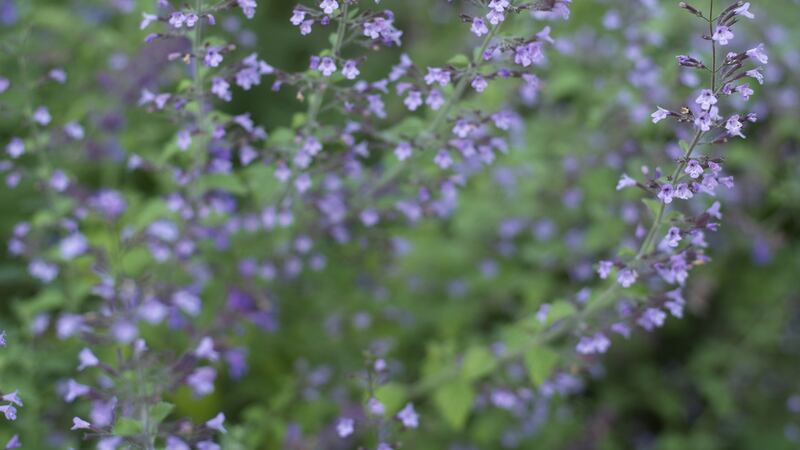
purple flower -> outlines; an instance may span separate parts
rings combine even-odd
[[[483,36],[489,32],[489,30],[485,23],[483,19],[479,18],[474,18],[470,29],[472,33],[479,37]]]
[[[176,142],[179,149],[183,151],[188,149],[192,142],[191,132],[186,129],[181,129],[177,134]]]
[[[695,102],[701,106],[702,110],[707,111],[714,105],[717,103],[717,99],[713,92],[709,89],[703,89],[700,94],[696,99]]]
[[[297,8],[293,10],[293,13],[290,19],[290,22],[295,26],[299,26],[305,21],[306,13],[304,10]]]
[[[618,191],[625,188],[630,187],[636,186],[637,184],[636,180],[623,173],[620,179],[617,184],[616,189]]]
[[[339,6],[338,2],[335,0],[322,0],[322,1],[319,6],[323,11],[326,14],[332,14],[334,10],[336,10]]]
[[[399,161],[403,161],[410,157],[412,152],[412,146],[407,142],[400,142],[395,149],[394,152]]]
[[[232,95],[230,89],[230,85],[225,79],[218,77],[213,77],[212,82],[211,93],[223,100],[228,102],[232,100]]]
[[[354,433],[354,419],[343,417],[345,418],[340,418],[336,426],[337,433],[340,438],[346,438]]]
[[[216,369],[209,367],[199,367],[191,374],[186,379],[187,383],[197,397],[201,397],[210,394],[214,391],[214,384],[217,374]]]
[[[168,22],[172,27],[178,29],[182,28],[186,21],[186,17],[183,13],[179,11],[171,12]]]
[[[679,183],[675,188],[673,196],[677,198],[686,200],[692,198],[694,194],[687,183]]]
[[[83,127],[79,123],[75,122],[70,122],[65,124],[63,128],[64,131],[67,136],[74,140],[79,140],[83,139],[85,135]]]
[[[13,392],[6,394],[2,396],[2,400],[5,401],[9,402],[16,405],[20,407],[23,407],[23,403],[21,399],[18,394],[18,390],[13,391]]]
[[[254,17],[257,4],[256,0],[238,0],[238,6],[242,9],[244,14],[246,18],[251,19]]]
[[[638,277],[638,273],[634,270],[629,268],[625,268],[618,272],[617,281],[623,288],[627,288],[634,284]]]
[[[73,402],[77,398],[81,396],[87,395],[90,391],[89,387],[76,382],[74,379],[69,379],[67,382],[66,391],[64,394],[64,400],[69,403]]]
[[[757,69],[748,70],[745,74],[749,77],[756,79],[760,86],[764,84],[764,76],[760,68],[755,68]]]
[[[723,46],[728,44],[730,40],[734,38],[734,35],[729,27],[725,26],[718,26],[712,35],[712,40],[718,43]]]
[[[358,70],[356,61],[352,60],[347,60],[344,64],[342,69],[342,73],[346,79],[351,80],[355,79],[360,73],[359,68]]]
[[[140,23],[140,30],[144,30],[146,28],[152,23],[158,20],[158,16],[151,14],[150,14],[143,12],[142,15],[142,20]]]
[[[201,310],[202,303],[199,297],[185,290],[179,290],[172,295],[172,303],[190,316],[198,316]]]
[[[529,43],[517,46],[514,52],[514,63],[527,67],[533,64],[540,64],[544,59],[544,54],[542,48],[542,43],[538,41],[534,41]]]
[[[79,353],[78,357],[79,361],[78,371],[82,371],[89,367],[94,367],[99,365],[100,361],[93,353],[89,348],[83,348]]]
[[[43,126],[47,125],[51,122],[52,118],[47,108],[43,106],[39,106],[34,112],[32,117],[35,122]]]
[[[424,79],[427,85],[430,85],[438,83],[441,86],[446,86],[450,83],[451,79],[451,75],[449,71],[439,68],[434,68],[428,67],[428,72]]]
[[[666,204],[670,204],[672,201],[674,193],[674,190],[672,185],[668,183],[664,183],[661,187],[657,197],[662,200]]]
[[[443,106],[445,102],[445,100],[441,92],[437,89],[432,89],[426,99],[426,104],[433,110],[437,110]]]
[[[582,337],[576,346],[576,352],[583,354],[588,354],[605,353],[610,346],[610,340],[602,333],[597,333],[593,336],[586,336]]]
[[[382,416],[385,412],[385,407],[380,401],[375,398],[370,398],[367,403],[368,409],[370,413],[376,416]]]
[[[59,244],[59,248],[62,259],[71,260],[80,255],[86,252],[89,246],[88,240],[81,234],[77,232],[63,239]]]
[[[200,342],[194,351],[195,356],[200,359],[206,359],[213,362],[219,360],[219,354],[214,349],[214,340],[210,337],[206,336],[201,339]]]
[[[332,75],[337,69],[333,59],[330,57],[322,57],[317,69],[325,76],[328,77]]]
[[[91,429],[91,424],[88,422],[76,416],[76,417],[73,418],[73,425],[71,429],[72,430],[87,429]]]
[[[9,142],[6,147],[6,151],[10,158],[15,159],[24,154],[25,150],[25,144],[20,138],[14,137]]]
[[[441,169],[445,170],[452,166],[453,162],[452,158],[447,150],[442,149],[435,155],[434,161]]]
[[[726,122],[725,127],[729,135],[734,136],[738,136],[745,139],[745,135],[741,131],[743,124],[739,121],[740,115],[736,114],[730,117]]]
[[[11,438],[7,443],[5,447],[5,450],[17,449],[22,447],[22,445],[18,435],[14,434]]]
[[[757,46],[757,47],[750,49],[745,52],[748,57],[758,60],[761,64],[767,64],[769,59],[767,55],[764,50],[764,44],[762,43]]]
[[[227,433],[227,431],[224,427],[225,415],[221,412],[216,415],[216,416],[205,423],[205,426],[210,429],[217,431],[221,433]]]
[[[0,413],[2,413],[6,419],[7,420],[12,421],[16,420],[17,416],[16,414],[17,412],[16,408],[12,405],[8,404],[10,405],[0,405]]]
[[[648,331],[652,331],[654,329],[663,326],[664,323],[667,316],[665,312],[657,308],[648,308],[639,318],[637,322],[641,327]]]
[[[601,260],[603,261],[599,261],[598,266],[597,273],[601,279],[606,279],[610,273],[613,268],[613,262],[609,261]]]
[[[663,108],[659,106],[657,110],[653,113],[651,115],[652,121],[653,123],[657,123],[662,120],[666,119],[670,114],[670,111]]]
[[[28,266],[28,271],[30,275],[44,283],[49,283],[55,279],[59,272],[58,266],[54,264],[48,263],[42,260],[34,259]]]
[[[419,91],[413,90],[409,91],[403,103],[411,111],[415,111],[418,107],[422,105],[423,102],[422,97],[422,93]]]
[[[749,97],[753,95],[754,91],[749,87],[749,83],[744,83],[740,85],[738,85],[735,89],[735,91],[741,94],[744,100],[749,100]]]
[[[398,411],[397,417],[402,423],[405,428],[417,428],[419,424],[419,416],[415,411],[412,403],[407,403],[403,409],[399,413]]]
[[[6,331],[4,330],[0,330],[0,347],[5,347],[7,346],[6,337]]]
[[[473,79],[471,83],[472,88],[476,90],[478,93],[482,92],[487,88],[488,84],[487,81],[481,76],[479,75],[474,78]]]
[[[756,17],[749,10],[750,6],[750,2],[746,2],[740,6],[732,11],[737,15],[741,15],[745,17],[750,19],[754,19]]]
[[[674,248],[677,247],[681,239],[680,229],[676,227],[671,227],[668,231],[664,238],[662,242],[668,247]]]
[[[210,46],[206,51],[204,58],[204,64],[208,67],[217,67],[221,64],[223,60],[223,56],[218,47]]]
[[[688,174],[691,178],[696,179],[702,175],[704,171],[701,165],[695,160],[693,159],[688,162],[684,172]]]
[[[666,292],[666,295],[669,299],[664,305],[670,312],[674,317],[679,318],[683,318],[683,310],[685,305],[685,301],[682,296],[682,293],[680,288],[674,290]]]

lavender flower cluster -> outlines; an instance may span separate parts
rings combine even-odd
[[[459,186],[510,147],[503,135],[519,122],[512,110],[487,111],[462,106],[467,98],[485,92],[495,80],[520,79],[530,96],[541,86],[532,68],[545,63],[545,48],[553,43],[548,26],[530,36],[504,35],[502,26],[514,18],[530,22],[530,14],[567,18],[569,0],[542,2],[497,0],[478,2],[460,17],[478,42],[468,56],[460,55],[439,66],[418,66],[405,54],[385,77],[371,82],[360,77],[372,51],[402,45],[403,32],[395,26],[393,12],[373,10],[371,2],[325,0],[311,5],[298,5],[289,19],[303,36],[333,24],[332,46],[311,57],[308,69],[294,74],[271,66],[256,54],[239,55],[239,46],[214,33],[218,19],[236,10],[252,20],[258,6],[255,0],[181,3],[159,0],[154,11],[143,12],[140,24],[146,46],[174,43],[165,58],[179,67],[179,77],[142,90],[137,104],[158,119],[176,124],[174,140],[162,153],[127,155],[127,170],[163,178],[175,190],[154,202],[116,190],[81,185],[79,177],[64,170],[55,149],[66,144],[80,146],[88,134],[77,120],[58,127],[45,105],[24,110],[29,137],[13,137],[6,146],[6,184],[13,188],[27,178],[46,193],[49,211],[16,226],[8,247],[12,254],[27,259],[29,274],[60,297],[86,296],[95,307],[85,311],[42,312],[35,317],[31,331],[38,336],[53,328],[58,340],[83,340],[74,375],[58,387],[64,402],[87,402],[88,413],[72,417],[70,429],[97,440],[98,449],[111,450],[122,447],[215,450],[227,432],[221,412],[201,423],[173,416],[174,405],[164,401],[166,394],[185,385],[197,398],[212,394],[221,366],[235,379],[247,372],[246,353],[231,330],[247,322],[267,331],[274,327],[275,306],[258,298],[263,285],[296,278],[304,270],[323,271],[326,257],[315,249],[314,237],[348,243],[356,233],[385,221],[418,221],[425,216],[447,217],[456,207]],[[269,133],[247,114],[227,115],[214,105],[231,101],[236,90],[249,91],[268,78],[273,90],[292,89],[308,109],[291,128],[276,128]],[[234,251],[232,242],[251,236],[271,238],[278,250],[270,260],[241,259],[235,275],[242,288],[226,287],[227,303],[209,297],[214,275],[225,271],[215,264],[215,255]],[[153,329],[163,325],[180,338],[181,352],[152,343]],[[395,417],[406,428],[417,428],[418,416],[410,402]],[[273,192],[253,192],[253,182],[268,176],[278,181]],[[358,429],[352,419],[341,418],[337,434],[346,438]],[[67,83],[66,71],[54,68],[41,82]],[[430,160],[435,169],[409,174],[414,159]],[[4,413],[13,420],[18,397],[8,393]],[[29,156],[38,158],[38,171],[14,162]],[[372,397],[368,406],[374,417],[383,416],[381,403]],[[27,99],[35,98],[35,85],[23,92]],[[10,81],[1,78],[0,92],[10,89]],[[381,450],[393,449],[388,440],[378,443]],[[72,279],[92,280],[75,287]],[[169,267],[168,272],[153,271],[153,267]],[[392,102],[403,105],[394,113]]]

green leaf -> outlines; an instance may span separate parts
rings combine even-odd
[[[659,211],[661,207],[661,203],[659,200],[644,198],[646,199],[642,199],[642,201],[647,207],[653,216],[653,218],[657,217]]]
[[[112,432],[114,435],[125,436],[133,436],[138,434],[143,431],[143,427],[141,422],[137,420],[131,418],[125,417],[121,417],[116,423],[113,428]]]
[[[458,67],[464,67],[469,66],[470,62],[467,56],[463,54],[457,54],[449,59],[446,64]]]
[[[524,361],[531,381],[537,386],[542,384],[552,373],[558,361],[559,356],[557,352],[545,346],[538,345],[529,349],[524,355]]]
[[[405,388],[401,385],[397,383],[388,383],[378,388],[375,392],[375,396],[384,406],[387,412],[392,413],[392,414],[400,409],[406,401],[407,395]]]
[[[475,395],[474,390],[469,382],[465,380],[457,380],[457,381],[445,384],[440,387],[434,392],[433,397],[434,402],[444,419],[450,426],[456,430],[461,430],[464,426],[471,410]]]
[[[167,402],[160,402],[154,406],[153,406],[150,412],[150,417],[152,421],[156,424],[161,423],[172,411],[175,407],[175,405]]]
[[[472,381],[480,378],[492,372],[496,366],[496,362],[490,351],[486,348],[482,346],[473,346],[467,350],[463,360],[462,371],[462,375],[468,380]]]

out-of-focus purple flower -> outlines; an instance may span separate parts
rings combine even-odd
[[[74,416],[73,421],[72,420],[73,425],[70,430],[91,429],[91,423],[88,422],[76,416],[75,418]]]
[[[414,408],[412,403],[407,403],[403,409],[399,413],[398,411],[397,417],[401,422],[405,428],[417,428],[419,424],[419,417]]]
[[[220,412],[216,416],[205,423],[205,426],[210,429],[217,431],[221,433],[228,433],[224,426],[225,417],[224,413]]]
[[[353,419],[345,417],[339,419],[336,426],[337,433],[340,438],[346,438],[354,433],[355,430],[354,425],[355,423]]]
[[[581,338],[576,346],[576,352],[583,354],[588,354],[605,353],[611,345],[610,340],[602,333],[597,333],[592,336],[585,336]]]

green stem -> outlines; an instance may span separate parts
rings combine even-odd
[[[317,125],[317,120],[324,98],[327,88],[327,83],[323,82],[320,86],[318,91],[309,95],[309,103],[307,113],[307,125],[310,129]],[[347,1],[344,1],[335,40],[333,44],[332,53],[335,59],[339,58],[342,46],[345,40],[346,29],[347,25],[348,5]]]

